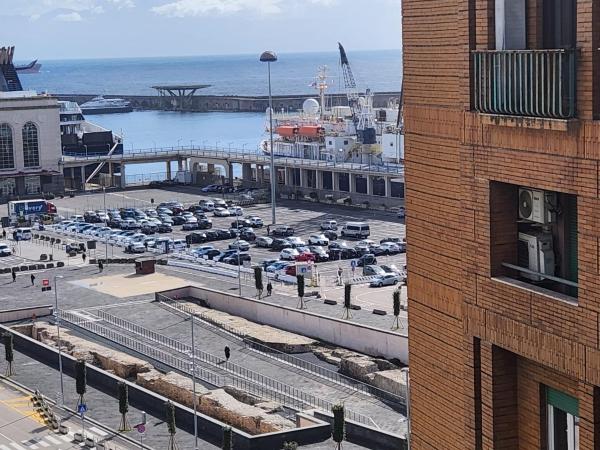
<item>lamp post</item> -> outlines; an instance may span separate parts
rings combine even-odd
[[[62,356],[62,348],[60,336],[60,316],[58,308],[58,298],[57,279],[61,279],[64,277],[56,274],[54,276],[55,306],[55,311],[54,311],[56,323],[57,331],[57,340],[59,360],[60,387],[61,391],[61,406],[64,406],[64,383],[63,379]]]
[[[273,133],[273,108],[271,84],[271,63],[277,61],[277,54],[273,51],[266,51],[261,54],[260,59],[261,62],[266,62],[268,67],[268,78],[269,100],[269,111],[270,133],[270,160],[271,168],[270,172],[271,194],[272,218],[272,225],[276,225],[276,198],[275,200],[276,190],[275,161],[274,156]]]
[[[195,351],[194,324],[194,316],[190,313],[191,327],[192,349],[192,356],[191,354],[192,362],[192,367],[193,397],[194,421],[194,426],[195,450],[199,450],[198,445],[198,439],[197,416],[197,406],[196,383],[196,369],[195,358],[196,360]]]
[[[401,373],[403,373],[405,377],[406,383],[406,399],[407,421],[407,431],[406,435],[407,441],[407,450],[411,450],[411,428],[410,405],[410,375],[408,366],[401,369]]]

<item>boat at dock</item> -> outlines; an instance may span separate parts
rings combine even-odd
[[[91,100],[80,105],[82,112],[87,115],[100,114],[125,113],[134,111],[130,102],[124,99],[118,98],[105,98],[101,96],[97,96]]]

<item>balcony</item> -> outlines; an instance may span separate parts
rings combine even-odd
[[[570,119],[576,115],[576,50],[558,49],[550,50],[486,50],[473,52],[473,104],[476,111],[487,114],[519,116],[554,119]]]

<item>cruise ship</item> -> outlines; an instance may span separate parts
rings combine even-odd
[[[119,98],[110,98],[108,99],[98,95],[91,100],[82,104],[81,105],[81,109],[84,114],[100,114],[123,113],[131,112],[133,109],[129,101]]]

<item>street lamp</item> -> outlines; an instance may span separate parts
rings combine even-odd
[[[54,276],[55,306],[55,311],[54,311],[57,330],[57,340],[59,360],[60,385],[61,393],[61,406],[65,407],[64,406],[64,383],[63,379],[62,356],[62,348],[60,336],[60,316],[58,306],[58,298],[57,279],[61,279],[64,277],[56,274]]]
[[[191,327],[192,351],[191,360],[192,358],[192,367],[193,397],[194,421],[194,430],[195,446],[195,450],[198,450],[198,438],[197,415],[197,406],[196,383],[196,366],[195,362],[196,358],[195,351],[194,325],[194,316],[190,313]]]
[[[269,100],[269,110],[270,132],[270,151],[271,155],[270,160],[271,165],[270,176],[271,189],[272,223],[274,226],[276,223],[276,202],[275,198],[276,192],[276,185],[274,152],[273,137],[273,108],[271,84],[271,63],[277,61],[277,54],[273,51],[266,51],[261,54],[260,59],[261,62],[266,62],[268,66],[268,78]]]
[[[406,399],[407,421],[407,431],[406,435],[407,441],[407,450],[411,450],[411,428],[410,405],[410,376],[409,367],[405,367],[401,369],[401,373],[404,374],[406,382]]]

